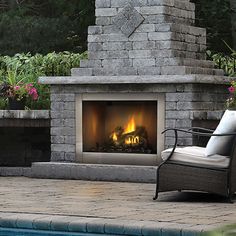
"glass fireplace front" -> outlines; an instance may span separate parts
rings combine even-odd
[[[83,101],[82,106],[82,124],[83,152],[109,153],[122,153],[157,154],[157,101]]]

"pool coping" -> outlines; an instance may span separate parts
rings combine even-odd
[[[0,227],[5,228],[31,229],[36,230],[43,230],[67,232],[80,233],[108,234],[115,235],[144,236],[194,236],[201,235],[206,232],[219,228],[219,225],[202,225],[180,224],[164,222],[146,221],[125,220],[121,220],[106,218],[88,217],[78,216],[56,215],[23,213],[5,212],[0,212]]]

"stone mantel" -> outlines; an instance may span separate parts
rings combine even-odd
[[[41,77],[39,79],[39,83],[45,84],[58,85],[77,85],[81,84],[85,85],[94,84],[92,85],[103,84],[184,84],[224,84],[228,84],[235,78],[224,76],[203,75],[197,74],[191,75],[166,75],[144,76],[75,76]]]

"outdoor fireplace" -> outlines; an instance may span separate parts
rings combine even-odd
[[[141,95],[135,94],[124,95],[118,94],[114,95],[102,94],[93,94],[88,95],[84,94],[83,96],[78,96],[77,101],[77,135],[78,139],[77,146],[78,154],[77,152],[78,159],[82,162],[102,163],[137,164],[155,164],[157,161],[157,156],[163,148],[163,138],[160,138],[160,132],[164,127],[164,98],[161,94],[156,96],[145,94]]]
[[[164,0],[144,1],[122,0],[118,1],[102,0],[96,0],[96,25],[88,27],[88,59],[80,61],[80,68],[72,68],[72,76],[60,77],[45,77],[40,79],[40,83],[51,84],[51,162],[72,162],[82,166],[94,166],[89,164],[94,164],[100,168],[98,164],[157,165],[161,159],[161,151],[165,148],[172,147],[175,141],[174,132],[160,133],[165,129],[171,128],[190,129],[201,122],[206,122],[220,118],[227,94],[227,84],[230,80],[224,76],[224,71],[214,68],[214,62],[206,60],[206,29],[194,27],[195,17],[195,5],[188,0]],[[194,140],[191,135],[179,134],[178,145],[185,146],[194,145]]]

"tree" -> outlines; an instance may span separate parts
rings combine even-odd
[[[193,0],[196,4],[196,25],[207,29],[207,44],[209,49],[216,52],[222,51],[223,52],[229,52],[228,48],[223,41],[227,42],[227,44],[232,45],[232,36],[231,29],[232,25],[231,23],[230,6],[230,0]],[[235,0],[231,0],[235,4]]]
[[[47,54],[48,52],[55,51],[57,52],[66,50],[73,52],[81,52],[86,50],[87,45],[86,41],[87,37],[87,27],[94,24],[95,20],[94,12],[95,4],[95,0],[32,0],[0,0],[0,54],[12,55],[16,53],[24,52],[39,53]]]

